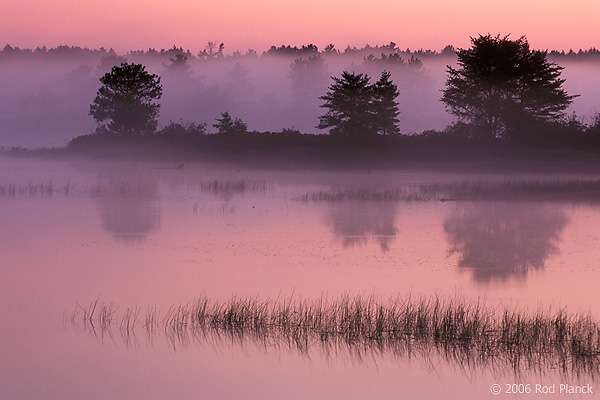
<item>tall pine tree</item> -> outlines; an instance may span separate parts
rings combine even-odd
[[[398,125],[399,121],[398,116],[399,115],[398,104],[395,99],[400,95],[397,86],[391,79],[391,73],[387,71],[383,71],[380,79],[373,85],[373,101],[372,105],[373,111],[373,118],[374,126],[378,133],[385,135],[396,134],[400,132]]]
[[[319,129],[325,129],[330,128],[330,133],[334,135],[342,135],[354,137],[367,137],[380,133],[384,134],[399,133],[397,118],[399,111],[395,100],[399,93],[396,85],[391,81],[389,72],[384,71],[379,81],[371,85],[369,75],[352,73],[344,71],[341,78],[333,77],[334,83],[329,87],[329,91],[319,99],[326,101],[320,106],[329,109],[327,113],[320,117]]]

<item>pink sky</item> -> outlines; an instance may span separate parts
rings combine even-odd
[[[44,45],[51,47],[61,44],[113,48],[120,53],[135,49],[166,48],[178,45],[197,53],[209,41],[224,42],[228,53],[252,48],[260,52],[275,44],[299,45],[313,43],[322,48],[330,42],[342,49],[348,45],[361,47],[366,44],[384,44],[394,41],[401,48],[441,50],[448,43],[462,48],[469,46],[469,37],[480,33],[509,34],[515,38],[526,34],[533,48],[563,50],[600,47],[600,0],[493,0],[301,0],[223,0],[217,1],[185,0],[3,0],[0,15],[0,45],[8,44],[28,48]]]

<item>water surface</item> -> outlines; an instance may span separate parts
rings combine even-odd
[[[588,175],[437,173],[414,169],[397,171],[294,171],[258,170],[225,165],[187,164],[182,171],[167,163],[109,163],[74,161],[47,161],[0,158],[0,258],[1,262],[0,399],[64,399],[331,398],[335,399],[390,398],[592,398],[596,395],[491,395],[492,383],[595,384],[594,373],[563,370],[554,364],[522,369],[500,363],[467,365],[433,350],[428,354],[394,354],[378,350],[359,351],[355,348],[312,346],[308,353],[286,345],[264,347],[250,340],[237,340],[212,334],[174,340],[160,331],[152,335],[138,327],[134,336],[124,335],[116,324],[110,332],[92,331],[69,320],[79,304],[85,307],[97,299],[118,306],[117,314],[138,306],[142,315],[152,306],[164,313],[172,306],[186,304],[202,295],[223,302],[235,295],[277,299],[289,297],[309,299],[364,294],[384,299],[396,295],[458,297],[466,301],[484,301],[491,306],[536,309],[560,308],[600,316],[598,290],[600,199],[596,177]]]

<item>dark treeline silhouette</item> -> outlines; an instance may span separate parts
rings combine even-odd
[[[549,52],[549,57],[552,59],[562,59],[564,58],[576,60],[584,60],[591,59],[600,60],[600,51],[594,47],[587,50],[580,49],[576,52],[572,49],[567,52],[561,51],[553,50]]]
[[[420,50],[401,49],[393,42],[387,45],[378,45],[372,46],[367,44],[363,47],[347,46],[343,51],[336,49],[334,44],[329,44],[321,50],[314,44],[295,46],[288,45],[272,46],[261,54],[261,56],[287,56],[296,57],[301,56],[306,57],[317,54],[330,55],[356,55],[367,56],[371,54],[402,54],[407,57],[454,56],[454,47],[449,45],[440,51],[419,49]],[[6,44],[0,51],[0,60],[4,60],[29,57],[29,58],[60,59],[74,59],[86,56],[99,58],[108,55],[116,55],[115,50],[102,47],[98,49],[91,49],[86,47],[62,45],[49,48],[42,46],[34,49],[16,47]],[[159,58],[165,60],[184,53],[189,60],[209,60],[221,58],[256,58],[260,55],[252,48],[243,53],[238,50],[226,53],[224,43],[216,44],[216,42],[209,41],[205,47],[196,53],[175,45],[171,48],[158,50],[153,48],[145,50],[133,50],[126,53],[121,56],[145,57],[149,60]]]
[[[98,78],[125,62],[145,65],[148,72],[161,77],[163,88],[159,126],[168,126],[172,120],[208,125],[226,111],[245,121],[249,126],[262,131],[298,130],[304,133],[318,133],[317,119],[321,112],[319,97],[326,92],[331,76],[337,76],[346,70],[378,76],[384,69],[391,72],[393,81],[406,96],[397,99],[403,113],[400,129],[406,132],[418,132],[428,128],[442,128],[448,121],[438,100],[439,93],[425,68],[402,68],[403,64],[419,65],[416,55],[403,53],[396,45],[372,46],[340,52],[332,44],[320,50],[314,45],[274,47],[260,54],[251,49],[246,52],[228,51],[225,44],[212,40],[204,48],[193,51],[176,46],[166,49],[138,50],[120,54],[111,49],[92,49],[75,46],[61,46],[54,48],[23,49],[6,45],[0,52],[0,86],[6,95],[0,100],[0,146],[60,146],[84,132],[94,129],[93,121],[86,117],[85,109],[98,90]],[[434,105],[436,116],[423,117],[430,104]],[[443,57],[438,64],[440,69],[452,58]]]
[[[334,44],[330,44],[321,49],[312,44],[297,46],[286,45],[272,46],[261,55],[307,56],[319,54],[330,55],[359,54],[365,56],[382,54],[402,54],[408,58],[413,57],[418,58],[454,56],[456,48],[451,45],[445,46],[442,50],[428,49],[400,49],[393,41],[386,45],[366,45],[362,47],[348,46],[343,50],[336,49]],[[99,58],[108,55],[116,55],[115,50],[102,47],[98,49],[91,49],[86,47],[62,45],[54,47],[39,46],[34,49],[30,48],[23,48],[6,44],[0,51],[0,60],[21,59],[27,57],[45,59],[79,59],[83,56]],[[178,54],[184,54],[189,60],[206,60],[218,58],[260,57],[254,49],[249,49],[243,53],[239,49],[226,54],[224,43],[216,44],[216,42],[209,41],[205,47],[196,53],[175,45],[168,49],[131,50],[122,56],[132,56],[167,59],[174,57]],[[548,54],[551,59],[559,59],[600,60],[600,50],[594,47],[588,49],[568,50],[549,50]]]
[[[472,38],[472,48],[456,50],[458,67],[447,66],[448,76],[441,100],[458,120],[442,131],[427,131],[415,136],[431,151],[437,148],[454,151],[469,141],[477,140],[481,148],[496,148],[500,140],[509,146],[550,147],[568,147],[580,149],[597,149],[599,117],[586,126],[574,116],[567,117],[564,111],[577,96],[568,94],[562,87],[565,80],[561,78],[562,67],[547,60],[547,52],[531,50],[525,36],[512,41],[509,37],[488,35]],[[341,148],[363,151],[369,147],[381,157],[387,154],[388,159],[405,142],[374,142],[374,138],[380,135],[399,135],[398,87],[386,67],[398,71],[396,76],[410,77],[423,73],[422,61],[413,57],[405,61],[398,53],[366,56],[358,69],[365,71],[382,71],[379,81],[371,83],[368,74],[343,71],[340,77],[332,76],[333,82],[324,95],[318,97],[327,111],[320,115],[317,128],[330,130],[328,135],[345,138],[336,142],[308,139],[296,128],[283,128],[280,133],[310,154],[317,147],[328,147],[334,143]],[[248,123],[234,113],[234,119],[228,109],[211,125],[217,130],[209,133],[205,124],[170,122],[163,130],[156,132],[159,105],[150,102],[163,94],[159,76],[147,74],[143,65],[124,62],[99,79],[103,85],[90,108],[90,114],[101,124],[94,133],[103,140],[111,135],[158,135],[164,140],[200,137],[214,132],[217,137],[211,141],[214,150],[233,149],[248,154],[280,150],[286,142],[278,139],[276,144],[261,148],[276,135],[270,132],[249,132]],[[293,98],[297,107],[318,92],[318,87],[309,86],[312,74],[323,79],[328,66],[314,45],[299,49],[290,47],[272,48],[273,52],[313,53],[306,58],[296,58],[288,75],[296,92]],[[228,74],[230,85],[230,105],[250,107],[249,100],[254,89],[249,82],[250,70],[237,61]],[[186,54],[178,54],[166,68],[167,76],[180,75],[189,76]],[[89,137],[71,141],[72,147],[80,147],[98,140]],[[214,43],[205,54],[219,58],[224,46],[215,51]],[[207,146],[206,140],[200,144],[196,138],[197,147]],[[234,136],[239,146],[232,146]],[[396,48],[392,42],[388,48]],[[129,71],[138,71],[134,76]]]
[[[490,147],[476,133],[481,120],[462,118],[454,122],[441,101],[441,89],[449,87],[447,68],[460,72],[459,55],[470,49],[456,49],[450,45],[441,50],[402,50],[394,43],[358,48],[349,46],[341,52],[332,43],[321,49],[312,44],[300,46],[274,46],[260,55],[255,50],[227,52],[225,44],[212,40],[204,48],[194,52],[175,46],[165,50],[132,51],[121,55],[112,50],[62,46],[55,48],[21,49],[7,45],[0,52],[0,85],[7,94],[0,99],[0,147],[22,142],[32,147],[64,145],[83,132],[99,132],[88,115],[90,103],[99,89],[99,80],[113,69],[126,63],[144,66],[149,74],[160,77],[162,88],[159,111],[151,124],[157,128],[153,135],[161,140],[200,137],[219,132],[246,132],[245,145],[224,145],[226,149],[238,148],[247,153],[261,153],[258,143],[269,148],[284,146],[285,141],[293,141],[298,148],[289,150],[310,152],[314,146],[355,147],[366,150],[390,152],[403,148],[409,154],[421,148],[434,158],[447,148]],[[299,134],[318,134],[319,119],[327,116],[326,96],[332,93],[330,85],[346,73],[374,77],[389,73],[387,80],[401,95],[389,96],[392,126],[370,130],[381,135],[392,133],[397,136],[379,144],[379,138],[367,145]],[[600,118],[596,115],[595,97],[582,94],[575,102],[589,101],[585,114],[575,115],[566,106],[580,93],[560,88],[565,81],[559,75],[563,68],[549,61],[545,64],[553,68],[555,89],[563,90],[565,102],[557,106],[552,118],[537,118],[535,102],[513,101],[505,115],[514,116],[519,105],[523,115],[534,116],[526,126],[528,137],[519,136],[521,141],[534,147],[593,149],[599,147]],[[514,129],[524,130],[520,124],[508,126],[507,118],[495,135],[494,146],[504,146],[504,141],[515,140]],[[239,129],[222,129],[218,126],[227,115]],[[548,58],[562,56],[556,52],[533,52]],[[216,143],[233,141],[230,137],[205,139]],[[93,139],[82,137],[72,143],[78,146]],[[593,57],[597,50],[578,52]],[[277,140],[278,144],[266,145],[268,140]],[[276,132],[284,133],[281,138],[274,139]],[[382,115],[381,110],[372,114]]]

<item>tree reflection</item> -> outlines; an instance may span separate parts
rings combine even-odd
[[[101,183],[96,186],[93,193],[96,198],[104,230],[112,235],[117,240],[127,244],[131,244],[142,241],[146,235],[160,228],[161,212],[157,184],[153,177],[147,174],[133,175],[112,173],[102,176]]]
[[[332,227],[334,235],[342,241],[344,247],[365,246],[373,237],[380,246],[382,251],[387,251],[391,242],[395,237],[398,230],[395,225],[396,203],[391,201],[373,202],[369,202],[349,201],[351,202],[334,203],[331,207],[329,212],[328,223]]]
[[[474,280],[481,282],[493,280],[505,280],[512,277],[524,280],[529,269],[542,269],[549,256],[560,254],[557,245],[561,238],[561,233],[567,222],[567,217],[560,207],[535,203],[508,202],[487,202],[483,203],[470,203],[454,208],[444,221],[444,228],[450,247],[450,253],[460,253],[458,266],[472,269]]]

